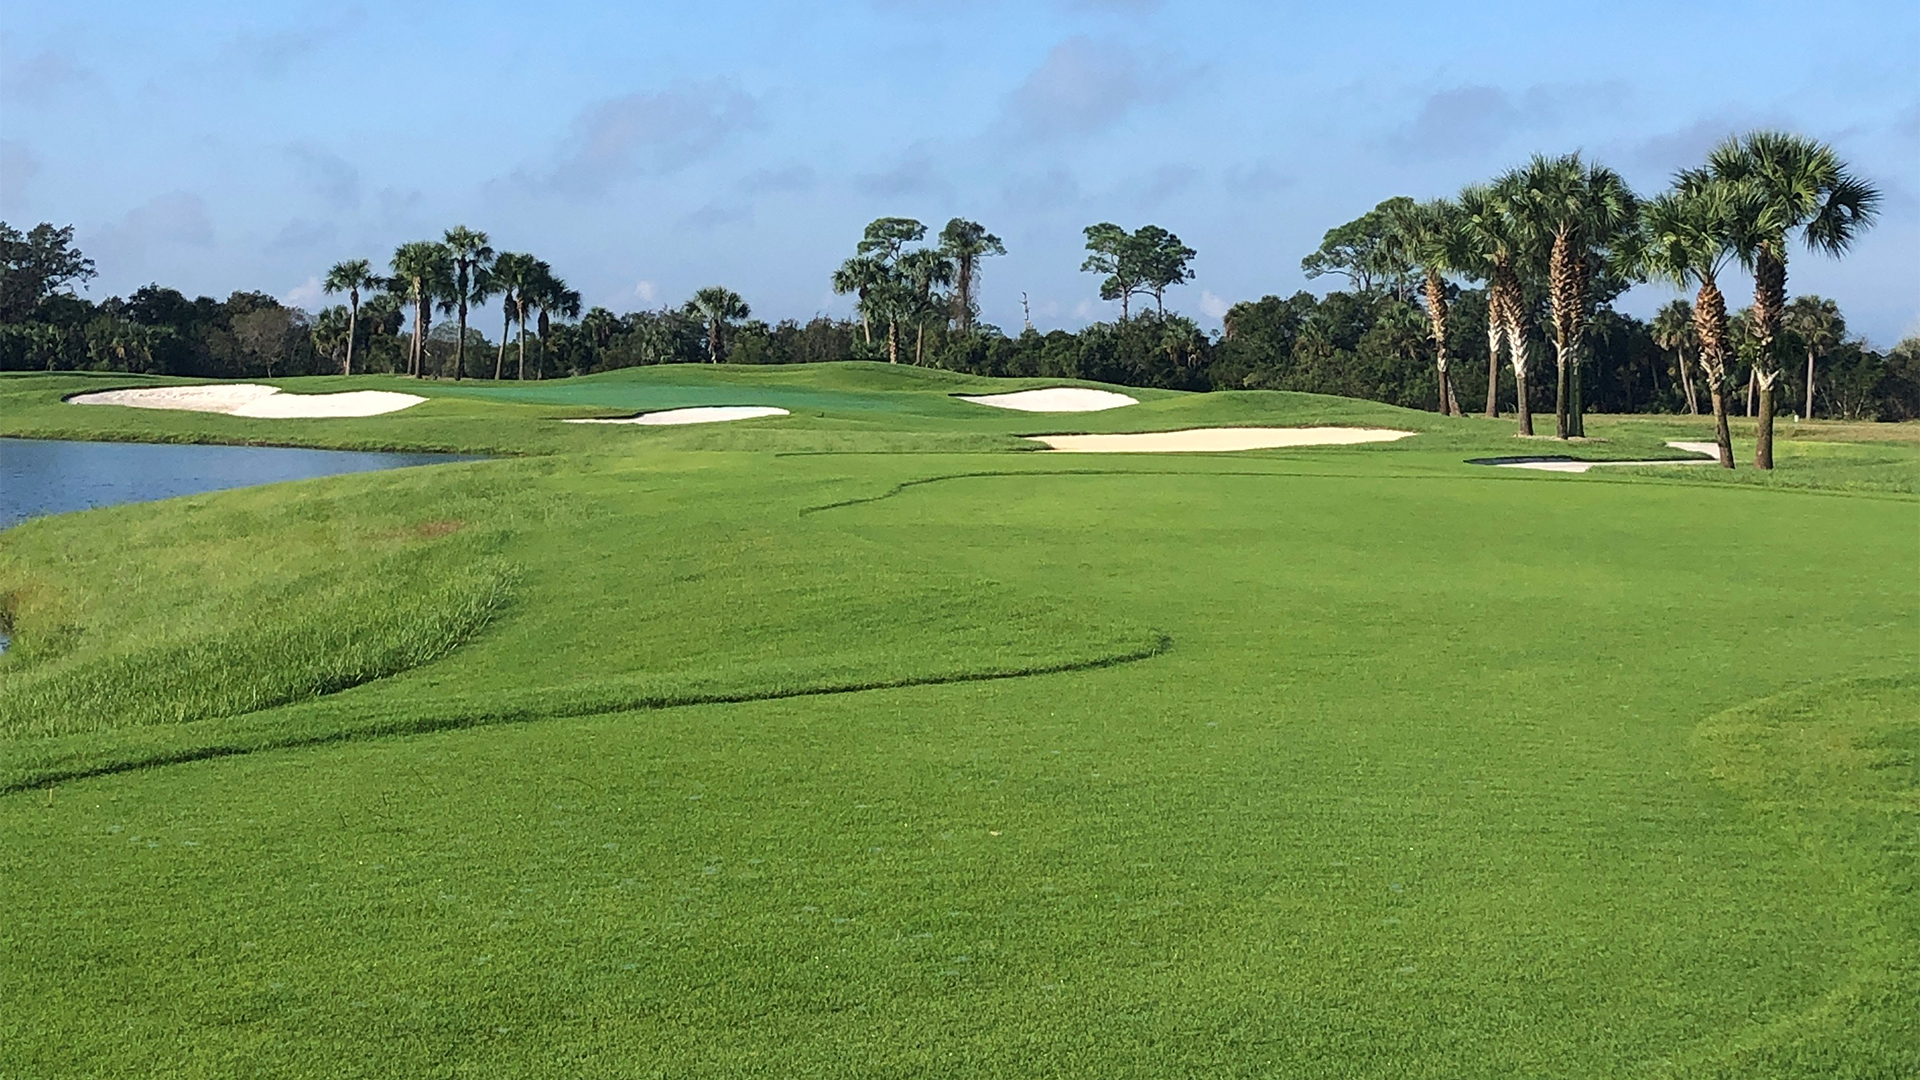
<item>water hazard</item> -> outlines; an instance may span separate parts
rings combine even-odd
[[[264,447],[35,440],[0,438],[0,529],[37,516],[270,483],[357,472],[475,459],[465,455],[337,451]]]

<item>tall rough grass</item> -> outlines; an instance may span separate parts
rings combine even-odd
[[[407,551],[304,580],[303,587],[277,596],[242,620],[174,626],[161,636],[121,641],[100,652],[80,648],[59,656],[0,673],[0,737],[45,737],[235,715],[332,693],[427,663],[444,655],[480,631],[505,602],[511,577],[507,564],[494,558],[466,564],[454,547],[425,555]]]

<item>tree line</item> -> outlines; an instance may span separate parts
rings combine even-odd
[[[431,377],[542,378],[674,362],[792,363],[855,358],[917,363],[989,375],[1061,377],[1194,390],[1260,388],[1334,393],[1459,414],[1460,371],[1485,366],[1487,416],[1511,406],[1522,434],[1533,434],[1533,413],[1552,410],[1557,437],[1581,437],[1586,412],[1701,412],[1703,395],[1725,449],[1725,416],[1737,408],[1760,420],[1756,465],[1770,466],[1772,416],[1785,393],[1800,414],[1893,419],[1920,417],[1920,342],[1907,340],[1885,355],[1850,337],[1837,304],[1815,296],[1786,296],[1786,262],[1793,244],[1837,256],[1872,222],[1879,197],[1824,145],[1789,134],[1758,132],[1727,141],[1655,198],[1639,198],[1614,171],[1575,155],[1534,160],[1445,200],[1397,197],[1330,231],[1301,265],[1308,277],[1342,276],[1344,289],[1235,303],[1215,336],[1167,306],[1168,291],[1191,279],[1196,252],[1164,227],[1087,226],[1082,270],[1099,276],[1099,297],[1118,305],[1117,318],[1077,330],[1005,332],[978,319],[984,264],[1007,249],[982,223],[953,217],[936,235],[914,218],[884,217],[869,223],[829,283],[854,301],[855,317],[762,322],[733,289],[706,286],[682,304],[622,314],[583,303],[547,262],[527,253],[493,251],[488,234],[459,225],[435,239],[400,244],[382,269],[361,258],[334,264],[321,285],[342,302],[311,315],[258,292],[192,299],[156,284],[93,304],[75,295],[95,268],[72,244],[72,229],[43,224],[24,234],[0,222],[0,369],[81,368],[228,377],[376,371]],[[1611,307],[1631,284],[1664,279],[1694,293],[1644,322]],[[1717,282],[1729,265],[1746,267],[1757,282],[1752,307],[1729,313]],[[500,316],[497,341],[469,320],[492,303]]]
[[[1417,288],[1429,324],[1439,409],[1460,413],[1450,376],[1448,278],[1484,283],[1488,374],[1486,413],[1497,414],[1500,357],[1512,370],[1520,434],[1533,435],[1529,382],[1537,354],[1552,349],[1556,437],[1584,436],[1586,362],[1598,311],[1635,281],[1657,280],[1698,291],[1690,306],[1668,308],[1657,321],[1660,338],[1674,352],[1690,407],[1699,409],[1691,367],[1697,362],[1711,403],[1721,464],[1733,468],[1726,403],[1736,369],[1744,362],[1756,407],[1756,468],[1771,469],[1776,398],[1787,369],[1790,333],[1807,349],[1805,397],[1809,414],[1815,397],[1817,355],[1832,346],[1842,326],[1836,305],[1813,298],[1787,299],[1787,263],[1795,241],[1813,252],[1839,257],[1874,220],[1881,194],[1850,171],[1829,146],[1794,134],[1760,130],[1723,141],[1700,166],[1680,171],[1667,191],[1643,202],[1615,171],[1574,154],[1533,160],[1449,199],[1389,201],[1361,220],[1333,230],[1303,265],[1307,273],[1342,272],[1364,289],[1379,281],[1407,291]],[[1754,275],[1754,300],[1736,327],[1717,281],[1736,262]]]

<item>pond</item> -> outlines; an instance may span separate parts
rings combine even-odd
[[[463,454],[356,452],[265,447],[38,440],[0,438],[0,529],[33,517],[123,503],[146,501],[298,479],[454,461],[479,460]]]

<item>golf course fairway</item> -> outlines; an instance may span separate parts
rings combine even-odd
[[[64,403],[66,396],[170,381],[79,375],[0,376],[0,435],[478,452],[490,459],[350,475],[39,518],[0,533],[0,608],[14,642],[0,669],[0,1077],[1433,1077],[1916,1077],[1920,1064],[1920,443],[1911,425],[1804,425],[1783,432],[1777,473],[1647,465],[1571,475],[1482,467],[1469,459],[1550,452],[1617,460],[1686,459],[1664,441],[1704,437],[1700,417],[1591,417],[1589,444],[1515,440],[1511,424],[1296,393],[1127,391],[1139,405],[1055,416],[981,407],[958,398],[1061,386],[865,363],[766,368],[681,365],[529,384],[333,378],[272,381],[297,394],[380,389],[428,399],[381,417],[277,419]],[[1415,432],[1391,442],[1214,453],[1051,454],[1025,435],[1331,426]],[[756,407],[789,414],[669,426],[562,423],[672,409]]]

